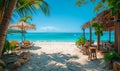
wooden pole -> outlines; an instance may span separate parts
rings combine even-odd
[[[118,52],[120,55],[120,23],[118,23]]]
[[[109,40],[111,43],[111,32],[109,28]]]
[[[115,22],[114,24],[114,46],[116,50],[118,46],[117,37],[117,26]]]
[[[85,29],[83,29],[83,36],[85,40]]]
[[[100,50],[100,34],[98,34],[97,37],[97,50]]]
[[[90,24],[90,47],[92,43],[92,26]]]
[[[119,55],[120,53],[120,22],[117,21],[116,26],[117,24],[117,48]]]

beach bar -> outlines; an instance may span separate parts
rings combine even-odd
[[[119,51],[118,52],[119,54],[120,52],[119,48],[120,50],[120,47],[117,47],[120,45],[118,40],[120,40],[118,38],[120,37],[118,31],[119,31],[118,28],[120,27],[115,25],[118,24],[118,21],[116,21],[114,15],[113,17],[110,11],[111,10],[106,10],[102,12],[95,17],[95,18],[88,22],[82,25],[82,29],[90,28],[90,46],[92,42],[92,25],[94,22],[98,22],[97,23],[102,25],[104,29],[104,31],[108,31],[109,32],[109,36],[107,37],[109,37],[109,41],[111,41],[111,31],[114,31],[114,37],[115,35],[114,40],[114,48]],[[99,47],[98,43],[97,41],[97,47]],[[98,36],[97,40],[98,38],[98,41],[100,40]]]

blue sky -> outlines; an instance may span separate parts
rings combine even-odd
[[[50,16],[46,16],[41,12],[39,13],[42,13],[38,16],[39,15],[34,15],[32,16],[33,20],[32,18],[32,23],[36,24],[36,30],[30,31],[31,32],[82,32],[81,27],[82,24],[84,24],[89,21],[93,18],[95,17],[95,12],[93,12],[93,9],[96,4],[92,3],[90,3],[86,5],[84,5],[80,7],[75,6],[75,4],[76,0],[44,0],[49,4],[50,8]]]

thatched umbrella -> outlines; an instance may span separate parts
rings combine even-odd
[[[21,29],[22,35],[22,41],[26,40],[25,39],[25,32],[23,32],[27,30],[31,30],[35,29],[35,25],[26,23],[27,22],[21,21],[15,24],[10,25],[9,28],[16,28]]]

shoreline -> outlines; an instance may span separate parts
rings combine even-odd
[[[75,43],[75,41],[30,41],[33,42],[71,42]]]

